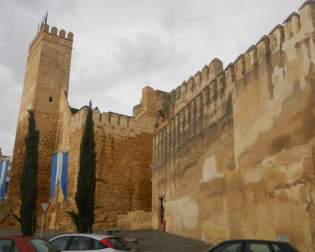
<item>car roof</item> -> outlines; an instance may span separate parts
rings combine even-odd
[[[273,240],[267,240],[251,239],[234,239],[232,240],[227,240],[220,242],[222,243],[237,242],[252,242],[267,243],[271,243],[284,244],[288,244],[288,242],[285,242]]]
[[[35,238],[31,236],[16,235],[0,234],[0,239],[23,239],[27,240]]]
[[[26,237],[28,236],[24,236],[19,234],[0,234],[0,237]]]
[[[105,238],[114,238],[118,236],[116,236],[105,234],[95,234],[91,233],[93,234],[81,233],[66,233],[64,234],[58,235],[50,239],[51,240],[53,240],[57,238],[69,236],[78,236],[92,238],[97,240],[101,240]]]

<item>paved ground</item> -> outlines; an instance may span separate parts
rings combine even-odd
[[[139,243],[132,245],[138,252],[202,252],[210,246],[202,242],[190,239],[185,238],[171,234],[158,231],[148,231],[127,231],[121,232],[122,236],[127,239],[134,239]],[[0,234],[19,234],[19,231],[14,229],[4,229],[0,227]],[[45,236],[49,238],[53,236],[55,232],[45,232]]]
[[[135,246],[137,252],[201,252],[210,246],[202,242],[190,239],[185,238],[167,233],[162,232],[158,231],[130,231],[128,232],[122,232],[122,236],[126,238],[132,238],[136,239],[139,243]]]

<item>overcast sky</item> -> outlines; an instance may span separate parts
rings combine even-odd
[[[139,102],[142,87],[149,85],[157,89],[170,91],[187,79],[215,57],[220,58],[226,66],[249,47],[270,31],[276,24],[281,23],[292,11],[297,11],[304,1],[298,0],[106,0],[92,0],[88,1],[70,0],[0,0],[0,143],[4,153],[11,155],[13,147],[22,89],[28,45],[36,33],[38,23],[47,9],[49,12],[48,23],[74,33],[74,45],[71,69],[69,97],[71,106],[79,108],[93,99],[93,105],[99,107],[101,111],[111,111],[131,115],[133,106]]]

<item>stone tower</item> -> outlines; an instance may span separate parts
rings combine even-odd
[[[55,27],[50,28],[46,23],[40,30],[29,46],[24,84],[16,135],[13,158],[11,177],[11,182],[9,188],[10,199],[14,202],[19,199],[19,188],[21,169],[23,165],[25,150],[24,143],[27,132],[28,116],[27,110],[31,109],[35,112],[36,123],[39,130],[40,137],[39,144],[39,150],[38,191],[38,201],[44,201],[48,200],[50,180],[50,164],[51,156],[55,146],[60,100],[61,95],[68,92],[73,35],[72,33],[66,34],[65,30],[59,30]]]

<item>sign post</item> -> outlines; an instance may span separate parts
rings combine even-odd
[[[41,238],[43,237],[43,233],[44,221],[45,214],[50,205],[50,203],[48,202],[42,202],[40,203],[42,210],[41,226],[40,237]]]
[[[59,202],[58,198],[59,196],[59,192],[60,182],[58,178],[57,181],[57,192],[56,201],[55,216],[55,231],[57,232],[59,229],[58,214],[59,206]]]

